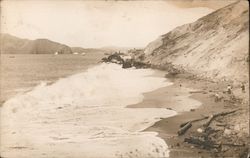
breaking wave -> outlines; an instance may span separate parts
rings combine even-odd
[[[151,75],[155,72],[149,69],[122,69],[119,65],[103,63],[89,69],[85,72],[81,73],[61,79],[50,85],[42,83],[29,92],[18,95],[5,102],[1,111],[2,115],[1,132],[1,155],[4,157],[61,157],[92,157],[168,157],[169,150],[166,143],[161,138],[157,137],[157,133],[153,132],[141,132],[146,128],[152,125],[160,119],[176,115],[176,111],[158,108],[126,108],[127,105],[134,104],[143,101],[143,93],[155,90],[171,84],[165,78],[155,77]]]

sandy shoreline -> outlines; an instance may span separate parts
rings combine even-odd
[[[77,74],[61,79],[50,85],[42,84],[34,88],[33,90],[21,95],[18,95],[5,102],[2,108],[1,141],[1,156],[6,157],[75,157],[106,157],[164,157],[168,156],[169,151],[164,140],[158,137],[156,132],[140,132],[151,126],[162,118],[171,117],[177,113],[172,110],[153,108],[138,109],[126,108],[126,105],[140,103],[143,99],[143,93],[153,91],[169,84],[164,79],[152,76],[154,70],[132,69],[122,69],[119,65],[113,64],[101,64],[86,71],[86,72]]]
[[[190,144],[184,143],[184,138],[196,132],[196,129],[200,127],[201,123],[193,124],[191,129],[182,136],[178,136],[177,132],[181,123],[198,118],[227,110],[233,109],[237,105],[232,105],[225,102],[215,102],[213,94],[214,95],[215,91],[223,91],[226,83],[222,84],[206,81],[190,79],[183,77],[179,77],[170,79],[174,84],[170,86],[158,89],[158,90],[144,94],[144,98],[143,102],[133,105],[127,107],[134,108],[146,108],[151,107],[173,109],[179,113],[175,116],[163,119],[157,122],[152,126],[144,131],[153,131],[158,132],[158,136],[165,140],[169,147],[170,151],[170,158],[185,157],[213,157],[230,156],[237,157],[244,152],[245,148],[241,149],[237,149],[237,152],[233,153],[234,151],[226,153],[227,154],[214,151],[209,151],[202,149],[197,148]],[[248,110],[244,106],[248,103],[240,105],[243,109]],[[230,124],[230,120],[224,119],[228,125]],[[183,107],[187,110],[185,111],[180,107],[184,105],[188,105]],[[202,105],[193,105],[196,104],[200,102]],[[191,111],[187,109],[196,109]],[[239,91],[239,89],[234,91]],[[186,94],[190,94],[189,96]]]
[[[144,97],[142,101],[136,104],[126,104],[128,108],[124,109],[131,110],[130,108],[148,108],[163,108],[176,111],[178,114],[174,116],[166,118],[165,115],[159,115],[160,121],[154,123],[151,127],[147,126],[148,128],[142,131],[149,132],[157,132],[159,137],[166,142],[170,151],[170,158],[183,157],[219,157],[220,155],[214,151],[209,151],[201,149],[196,148],[192,145],[183,142],[184,138],[192,134],[196,131],[200,124],[193,124],[193,126],[186,134],[182,136],[178,136],[177,132],[181,123],[197,118],[226,110],[229,110],[235,107],[235,105],[231,105],[227,103],[223,102],[215,102],[213,95],[215,91],[223,90],[224,85],[211,82],[207,81],[203,81],[195,79],[189,79],[184,76],[178,76],[178,77],[169,79],[168,78],[166,82],[170,81],[174,84],[148,92],[143,94]],[[154,74],[149,74],[145,76],[159,77],[162,78],[165,74],[165,72],[156,70]],[[79,116],[83,116],[85,110],[78,109]],[[64,108],[67,112],[70,110],[65,107],[59,107],[61,112]],[[54,110],[58,111],[58,107],[56,105],[55,108],[51,109],[53,112]],[[153,80],[146,84],[156,84]],[[150,117],[146,113],[145,118]],[[117,75],[118,79],[120,78],[120,75]],[[130,117],[124,120],[129,120]],[[85,118],[81,120],[84,122]],[[243,107],[246,104],[242,104]],[[247,91],[246,95],[249,93]],[[133,93],[131,92],[126,94]],[[149,111],[153,111],[149,109]],[[70,137],[66,139],[70,139]],[[154,109],[159,110],[161,109]]]

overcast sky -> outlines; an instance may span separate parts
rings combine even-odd
[[[116,46],[131,47],[143,47],[160,35],[166,33],[176,27],[183,24],[192,22],[214,10],[214,8],[201,6],[185,7],[166,1],[85,1],[79,1],[59,0],[49,1],[29,0],[14,1],[7,0],[5,1],[1,1],[1,9],[2,13],[1,18],[1,32],[11,34],[23,38],[33,39],[40,38],[45,38],[72,46],[91,47]]]

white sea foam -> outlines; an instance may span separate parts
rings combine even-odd
[[[119,65],[113,64],[101,64],[90,69],[83,73],[78,74],[59,80],[52,85],[40,84],[31,91],[14,97],[8,101],[3,105],[1,119],[1,156],[14,158],[49,157],[75,157],[73,158],[87,157],[168,157],[168,152],[167,145],[161,138],[157,137],[157,133],[153,132],[142,132],[142,130],[150,126],[160,119],[172,116],[177,113],[171,110],[156,108],[126,108],[127,105],[137,103],[142,101],[143,97],[142,93],[148,92],[172,84],[163,78],[151,76],[155,71],[148,69],[122,69]]]

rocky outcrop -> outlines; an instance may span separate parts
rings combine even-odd
[[[248,81],[249,57],[249,16],[248,1],[239,1],[218,10],[197,20],[196,22],[177,27],[173,30],[161,36],[155,41],[151,42],[142,52],[136,52],[136,60],[150,64],[154,67],[164,69],[169,69],[170,66],[174,66],[177,69],[192,73],[202,78],[207,78],[213,80],[232,80],[236,82],[243,81]]]
[[[117,53],[113,53],[115,54],[112,54],[107,57],[102,58],[103,63],[104,62],[107,62],[119,64],[123,64],[124,63],[124,59]]]
[[[122,68],[129,68],[133,67],[138,68],[149,68],[150,66],[150,65],[143,62],[138,61],[134,59],[130,58],[130,56],[123,54],[115,53],[113,54],[112,54],[106,57],[102,58],[102,62],[111,63],[121,64],[122,66]]]
[[[74,53],[74,52],[83,54],[84,53],[104,53],[102,54],[107,53],[113,52],[105,49],[99,48],[89,48],[75,47],[71,47],[72,52]]]

